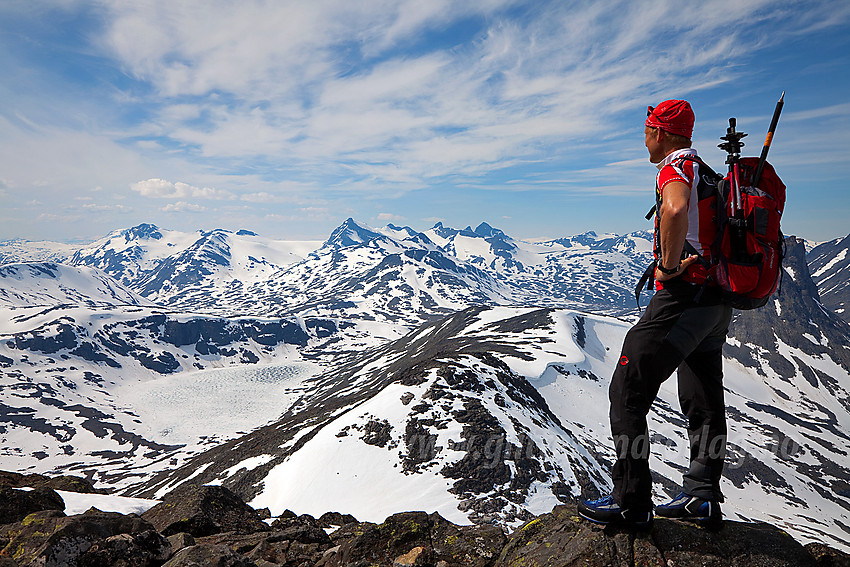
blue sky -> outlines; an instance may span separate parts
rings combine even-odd
[[[486,221],[521,239],[555,238],[591,230],[622,233],[649,227],[643,216],[653,202],[654,169],[642,144],[646,106],[670,97],[690,99],[697,117],[693,145],[718,170],[725,157],[716,147],[731,115],[748,135],[745,154],[758,155],[777,97],[786,90],[786,102],[770,158],[788,187],[784,232],[822,241],[850,233],[850,5],[841,1],[613,1],[605,2],[480,0],[474,2],[405,0],[243,1],[3,0],[0,13],[0,239],[89,240],[146,221],[172,230],[247,229],[278,239],[323,239],[348,216],[377,227],[391,222],[423,230],[438,222],[460,228]]]

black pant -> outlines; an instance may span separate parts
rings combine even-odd
[[[647,510],[651,508],[652,479],[649,467],[649,436],[646,417],[662,383],[678,368],[678,385],[681,408],[688,420],[688,432],[690,444],[690,467],[683,480],[684,492],[705,499],[721,501],[720,481],[725,455],[726,428],[722,376],[722,350],[731,317],[731,308],[721,302],[710,289],[701,295],[698,304],[693,300],[700,288],[674,279],[654,295],[640,321],[627,333],[620,358],[609,389],[611,426],[617,458],[613,471],[614,499],[624,508]]]

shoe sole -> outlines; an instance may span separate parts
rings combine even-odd
[[[666,519],[683,521],[697,524],[703,527],[720,527],[723,522],[722,518],[714,519],[710,517],[679,516],[666,516],[662,514],[657,514],[658,517]]]
[[[597,525],[608,526],[610,525],[622,527],[630,527],[638,529],[646,529],[651,528],[653,521],[652,519],[647,522],[630,522],[623,520],[602,521],[588,516],[579,511],[578,513],[580,517],[588,521]]]

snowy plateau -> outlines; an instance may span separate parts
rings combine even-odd
[[[564,501],[608,493],[613,452],[608,424],[607,387],[625,334],[638,315],[633,289],[651,256],[651,234],[642,232],[622,236],[588,233],[537,244],[517,240],[487,224],[459,230],[438,224],[425,232],[389,225],[378,230],[348,218],[323,243],[270,240],[247,230],[181,233],[145,223],[82,246],[17,240],[0,243],[0,470],[85,476],[135,511],[186,482],[225,485],[254,507],[317,515],[333,510],[375,523],[401,510],[436,512],[458,524],[493,523],[510,529]],[[849,237],[817,245],[789,236],[781,291],[758,311],[736,312],[724,352],[729,456],[723,484],[726,518],[774,523],[802,542],[820,542],[850,552],[850,328],[846,306]],[[689,450],[674,377],[665,383],[650,415],[655,498],[658,503],[676,494]]]

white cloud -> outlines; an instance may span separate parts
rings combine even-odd
[[[407,220],[405,217],[391,213],[384,213],[386,212],[377,214],[376,220],[383,222],[394,222],[392,221],[399,222]]]
[[[131,184],[131,189],[145,197],[158,198],[185,198],[189,197],[196,198],[220,200],[234,199],[234,197],[232,193],[207,187],[200,188],[181,182],[171,182],[163,179],[154,178]]]
[[[265,220],[275,222],[284,222],[303,221],[308,220],[312,221],[325,220],[337,220],[337,215],[326,207],[303,207],[295,210],[290,214],[269,213],[263,217]]]
[[[132,212],[132,208],[124,205],[118,204],[114,204],[110,205],[106,204],[95,204],[86,204],[81,206],[81,208],[87,211],[102,212],[114,212],[125,213]]]
[[[244,201],[258,203],[272,203],[280,201],[280,197],[271,194],[266,192],[258,192],[256,193],[252,193],[241,195],[240,199]]]
[[[61,223],[74,222],[80,219],[79,215],[56,214],[54,213],[41,213],[37,218],[38,221],[53,223]]]
[[[197,204],[189,203],[182,201],[175,203],[171,203],[161,208],[162,212],[203,212],[207,210],[207,208]]]

